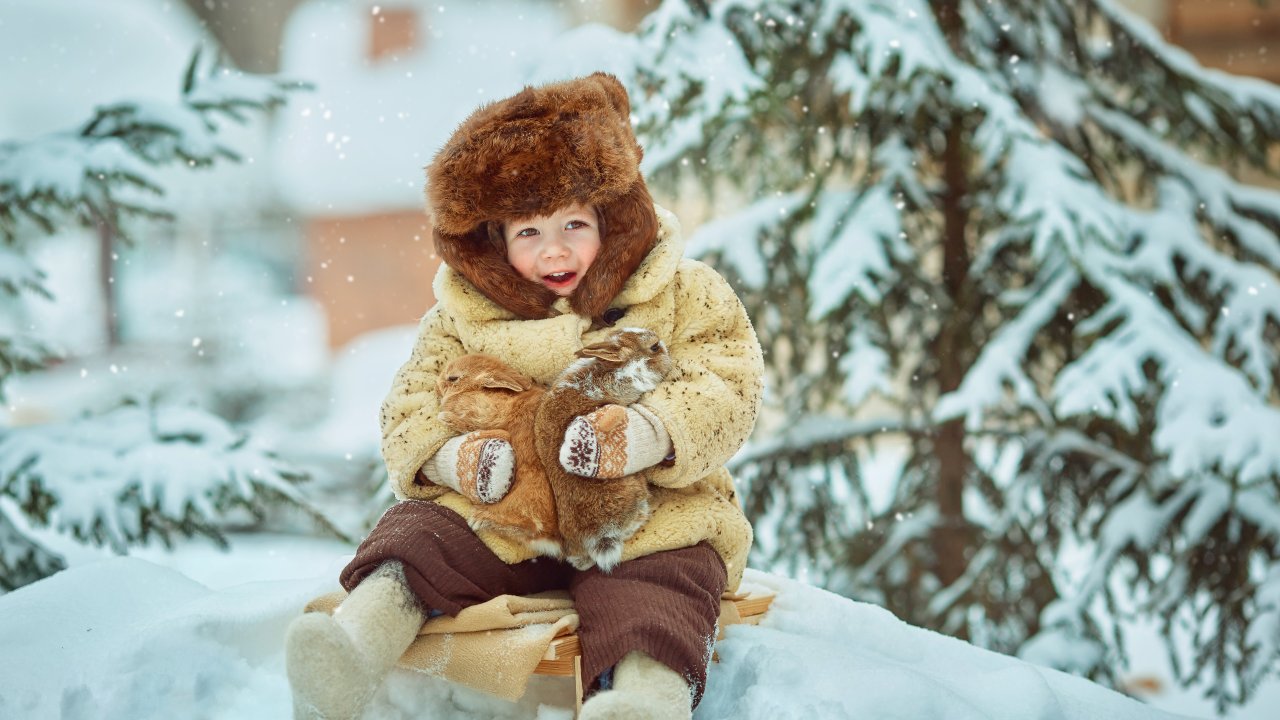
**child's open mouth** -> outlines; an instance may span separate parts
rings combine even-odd
[[[577,272],[567,271],[566,272],[554,273],[543,276],[543,280],[545,284],[554,289],[567,287],[577,278]]]

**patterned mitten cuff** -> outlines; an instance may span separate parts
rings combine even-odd
[[[659,463],[671,452],[671,440],[662,422],[650,411],[639,405],[628,406],[607,405],[591,413],[575,418],[566,431],[559,458],[564,469],[579,476],[603,479],[624,477]]]
[[[514,452],[506,432],[499,429],[473,432],[449,439],[423,467],[423,472],[431,481],[455,490],[473,502],[494,503],[500,500],[509,490],[514,474]]]

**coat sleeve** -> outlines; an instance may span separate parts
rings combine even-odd
[[[410,358],[396,373],[390,391],[382,405],[380,417],[383,457],[394,493],[400,499],[433,499],[446,489],[418,480],[418,473],[425,462],[449,439],[458,434],[436,418],[439,408],[435,388],[437,377],[451,361],[466,353],[449,318],[437,303],[421,320],[415,345]]]
[[[726,463],[751,434],[759,410],[762,392],[763,360],[760,344],[743,305],[727,282],[709,266],[687,259],[676,278],[675,298],[677,319],[667,347],[676,367],[660,385],[639,402],[662,420],[671,438],[676,460],[672,467],[656,466],[645,471],[648,482],[663,487],[682,487],[699,480]]]

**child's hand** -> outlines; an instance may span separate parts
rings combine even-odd
[[[483,430],[468,433],[454,438],[446,442],[431,460],[434,479],[443,484],[456,490],[473,502],[494,503],[502,499],[510,488],[514,473],[515,456],[507,432],[499,430]]]
[[[588,478],[609,479],[624,477],[659,463],[670,453],[671,443],[668,433],[660,420],[651,412],[639,405],[630,406],[606,405],[589,414],[575,418],[567,428],[559,456],[563,468],[570,473]]]

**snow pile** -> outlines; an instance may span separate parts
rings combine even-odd
[[[908,625],[878,606],[852,601],[814,587],[773,575],[749,571],[746,584],[774,591],[777,597],[760,627],[731,626],[717,648],[721,661],[711,669],[701,718],[755,718],[772,720],[822,718],[1100,718],[1124,719],[1174,717],[1082,679],[975,647],[958,640]]]
[[[197,408],[157,404],[150,406],[126,405],[100,416],[80,418],[69,422],[10,429],[0,439],[0,475],[6,479],[5,494],[20,503],[33,520],[73,534],[77,538],[124,552],[130,544],[143,544],[157,539],[168,544],[176,536],[200,533],[225,543],[221,527],[231,518],[261,517],[267,505],[282,504],[300,509],[323,526],[333,529],[323,514],[295,486],[304,478],[296,469],[218,417]]]
[[[140,560],[124,558],[79,567],[0,598],[4,644],[0,659],[0,716],[15,718],[150,718],[241,717],[280,718],[289,716],[288,697],[279,648],[284,625],[316,587],[314,582],[251,584],[216,593],[177,572]]]
[[[310,597],[334,589],[336,572],[346,555],[308,552],[276,542],[255,546],[258,552],[283,553],[277,565],[245,563],[243,549],[234,564],[241,572],[194,572],[209,581],[239,583],[214,590],[175,570],[133,557],[85,564],[0,598],[0,716],[11,718],[63,717],[67,719],[232,718],[243,720],[289,717],[290,700],[281,651],[286,626]],[[717,648],[722,661],[712,667],[698,718],[826,718],[857,717],[932,718],[1111,718],[1115,720],[1174,717],[1087,682],[906,625],[879,608],[859,603],[780,577],[748,570],[746,586],[776,592],[776,600],[760,626],[732,626]],[[408,671],[396,671],[378,694],[367,716],[380,718],[443,717],[568,718],[572,684],[561,678],[537,678],[521,703],[511,704]],[[293,579],[243,582],[245,566],[262,575],[288,568]]]

